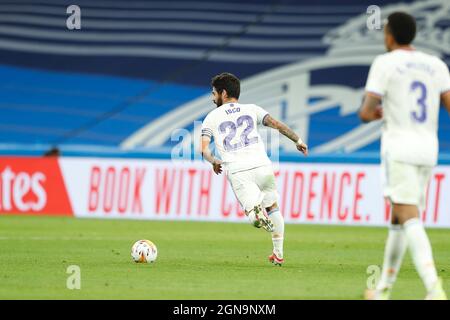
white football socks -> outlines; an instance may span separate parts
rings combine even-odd
[[[385,247],[383,267],[381,277],[379,282],[377,285],[377,290],[381,290],[385,288],[391,288],[396,280],[399,271],[402,263],[405,252],[407,248],[407,241],[402,225],[391,225]]]
[[[431,291],[438,280],[437,274],[432,254],[432,251],[429,239],[421,222],[417,217],[404,222],[404,230],[408,245],[410,249],[411,255],[417,271],[419,274],[428,292]]]
[[[283,258],[283,253],[284,231],[284,219],[279,209],[275,209],[269,212],[268,213],[269,217],[271,220],[274,226],[274,230],[272,233],[273,251],[279,258]]]
[[[254,210],[253,210],[249,212],[247,216],[250,222],[250,224],[255,225],[255,224],[257,221],[256,216]]]

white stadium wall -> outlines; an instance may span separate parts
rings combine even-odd
[[[189,162],[164,160],[89,158],[0,158],[2,198],[0,204],[0,214],[68,215],[85,218],[213,221],[228,222],[248,222],[224,176],[216,176],[208,164],[198,161]],[[389,207],[382,197],[380,166],[373,164],[282,163],[275,168],[280,197],[279,201],[286,223],[303,223],[372,226],[386,225],[389,220]],[[422,214],[423,220],[428,227],[450,227],[450,203],[444,196],[450,194],[450,166],[437,166],[434,171],[427,194],[427,207]]]

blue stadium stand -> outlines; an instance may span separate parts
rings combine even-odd
[[[168,156],[171,146],[170,139],[158,147],[124,150],[119,146],[125,139],[149,123],[182,105],[209,93],[210,77],[222,71],[231,71],[245,79],[279,67],[327,55],[330,46],[323,40],[325,35],[355,18],[364,14],[370,2],[353,0],[340,1],[338,6],[335,1],[232,1],[213,3],[205,0],[164,2],[160,1],[76,1],[82,11],[82,29],[68,31],[65,25],[68,16],[65,10],[71,1],[48,0],[32,1],[0,1],[0,72],[2,79],[0,86],[0,154],[40,155],[52,146],[58,145],[65,155],[163,158]],[[342,134],[360,123],[355,113],[341,117],[338,105],[311,117],[308,144],[312,147],[322,144]],[[363,88],[368,67],[360,68],[348,67],[345,72],[324,73],[320,71],[311,72],[311,84],[335,84],[358,88]],[[378,162],[378,141],[350,153],[312,154],[308,161],[327,161]],[[442,110],[440,118],[441,163],[447,163],[450,152],[450,119]],[[295,154],[283,153],[281,159],[288,161],[301,161]],[[380,6],[396,5],[399,1],[376,1]],[[450,28],[450,22],[444,18],[440,28]],[[402,1],[413,8],[418,2]],[[447,52],[443,57],[448,64],[450,60]]]

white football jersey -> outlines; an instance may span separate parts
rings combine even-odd
[[[438,140],[437,136],[439,109],[442,94],[450,90],[450,77],[447,65],[437,57],[415,50],[399,49],[377,56],[371,66],[365,90],[382,97],[383,115],[383,125],[381,143],[381,154],[383,158],[388,158],[398,161],[418,165],[432,166],[436,164],[438,153]]]
[[[231,173],[270,164],[271,162],[267,155],[264,144],[258,130],[258,126],[263,124],[263,119],[269,113],[257,105],[251,104],[227,103],[215,109],[208,114],[204,120],[202,126],[202,134],[214,138],[215,145],[223,162],[224,169]]]

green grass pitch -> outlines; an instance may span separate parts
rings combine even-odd
[[[271,251],[270,234],[246,224],[191,222],[103,220],[52,217],[0,216],[0,299],[362,299],[368,276],[366,272],[369,265],[381,265],[386,234],[386,228],[298,225],[287,225],[285,236],[285,266],[276,268],[266,260]],[[393,299],[424,299],[425,291],[408,255],[405,260],[393,293]],[[434,251],[435,260],[447,291],[450,287],[450,230],[428,230]],[[158,260],[153,264],[136,264],[131,260],[130,251],[132,244],[138,239],[149,239],[158,246]],[[66,282],[69,275],[66,268],[72,264],[81,268],[81,290],[67,290]]]

